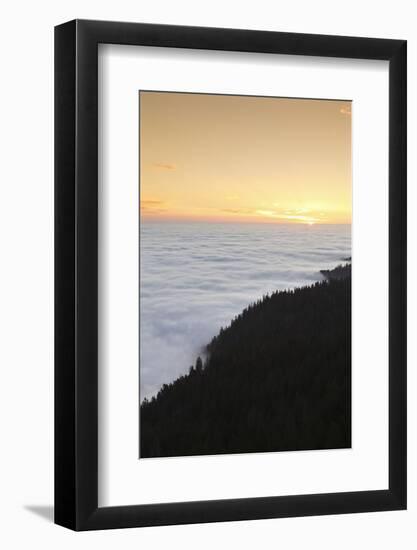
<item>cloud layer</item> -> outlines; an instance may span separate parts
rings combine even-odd
[[[154,395],[162,385],[185,373],[213,336],[247,305],[272,291],[308,284],[320,278],[319,270],[333,267],[351,254],[350,225],[309,225],[169,223],[144,222],[141,228],[141,277],[140,300],[141,325],[140,340],[140,399]]]

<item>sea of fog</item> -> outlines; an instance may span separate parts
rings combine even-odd
[[[250,303],[273,291],[310,284],[321,279],[320,270],[334,267],[351,255],[351,242],[350,225],[328,225],[238,224],[142,222],[140,234],[140,400],[155,395],[162,385],[187,372],[207,343]]]

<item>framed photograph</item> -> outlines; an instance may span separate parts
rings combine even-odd
[[[55,523],[76,530],[86,530],[406,509],[406,41],[396,40],[76,20],[55,28]]]

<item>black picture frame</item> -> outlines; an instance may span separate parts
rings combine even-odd
[[[395,510],[406,509],[406,41],[214,28],[206,28],[97,21],[74,20],[55,27],[55,523],[76,530],[86,530],[316,515]],[[98,44],[117,44],[346,58],[388,60],[389,67],[389,488],[385,490],[254,498],[110,507],[98,507],[98,287]]]

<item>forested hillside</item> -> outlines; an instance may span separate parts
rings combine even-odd
[[[350,268],[338,267],[335,272],[322,272],[327,279],[308,287],[274,293],[249,306],[209,343],[202,359],[198,358],[188,374],[163,387],[151,401],[144,400],[140,409],[141,457],[318,449],[351,447],[351,287]]]

